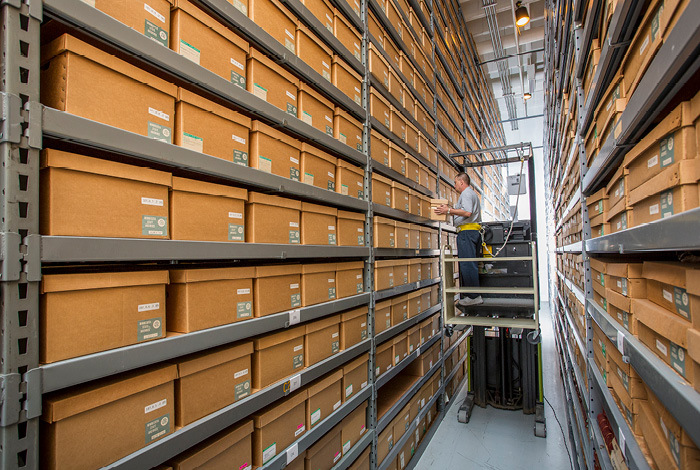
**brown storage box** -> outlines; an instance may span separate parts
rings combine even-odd
[[[244,189],[176,177],[173,177],[173,181],[170,205],[171,239],[176,240],[222,241],[245,242],[245,229],[244,210],[248,192]]]
[[[393,434],[393,426],[388,426],[378,435],[377,452],[377,461],[380,465],[384,460],[393,447],[395,442]]]
[[[386,52],[389,57],[389,66],[398,68],[400,65],[400,54],[398,46],[394,42],[389,35],[385,35],[384,48]]]
[[[419,184],[420,184],[420,168],[421,166],[417,159],[416,159],[410,155],[407,155],[406,162],[406,177],[411,180]]]
[[[406,126],[406,144],[417,152],[419,152],[419,136],[417,128],[407,121]],[[427,182],[421,182],[422,186],[427,186]],[[426,175],[426,181],[427,179],[427,173]]]
[[[279,401],[253,414],[255,428],[253,435],[253,463],[256,467],[260,467],[282,452],[290,445],[304,434],[306,430],[305,407],[307,396],[307,390],[302,390]]]
[[[308,429],[312,429],[316,425],[326,418],[341,406],[342,402],[341,395],[341,384],[343,375],[342,370],[339,369],[308,386],[308,399],[306,405],[306,422]]]
[[[380,134],[374,130],[371,131],[371,143],[370,150],[372,158],[385,166],[390,167],[390,148],[392,144]]]
[[[631,195],[629,203],[633,204],[634,224],[635,226],[658,220],[698,207],[698,186],[695,181],[691,184],[682,184],[683,179],[681,172],[676,179],[675,177],[669,181],[665,181],[655,188],[651,189],[658,181],[656,179],[649,181],[649,187],[646,183],[633,191],[644,191],[645,194],[653,194],[637,202]],[[679,182],[683,185],[679,185],[665,189],[658,193],[653,193],[660,187],[676,184],[674,182]],[[658,175],[662,177],[667,175]]]
[[[409,229],[409,249],[420,249],[420,230],[418,225],[414,224],[410,224]]]
[[[629,47],[620,67],[624,80],[625,88],[628,93],[628,97],[632,95],[638,83],[641,79],[650,63],[663,42],[663,31],[660,26],[662,13],[664,9],[663,1],[654,0],[647,8],[644,16]]]
[[[392,106],[390,109],[391,122],[390,120],[391,127],[390,129],[393,134],[398,137],[405,142],[406,140],[406,119],[402,116],[400,112]]]
[[[323,26],[333,34],[335,33],[334,28],[334,9],[326,0],[306,0],[302,2],[319,21]]]
[[[339,426],[335,426],[308,449],[305,459],[305,470],[310,470],[322,468],[330,469],[342,458],[341,430]]]
[[[332,103],[307,85],[302,82],[299,87],[298,100],[299,105],[297,117],[306,123],[332,137],[334,136],[334,124],[333,120],[334,112],[334,107]]]
[[[405,260],[399,260],[395,261],[394,268],[394,278],[398,286],[399,285],[408,284],[408,260],[404,259]]]
[[[141,8],[141,3],[138,1],[117,2],[109,0],[96,0],[90,4],[97,9],[116,19],[122,23],[167,47],[170,30],[171,21],[170,16],[171,2],[164,0],[148,1],[148,8]]]
[[[390,67],[389,73],[390,77],[389,86],[389,91],[391,95],[395,98],[399,105],[403,106],[403,83],[394,69]],[[398,65],[395,66],[398,67]]]
[[[359,294],[364,292],[364,274],[363,276],[364,265],[364,261],[357,261],[355,262],[342,262],[337,264],[336,276],[337,280],[337,298],[343,298]]]
[[[379,377],[383,374],[390,370],[393,366],[393,342],[389,340],[376,347],[375,364],[375,377]]]
[[[688,329],[687,334],[687,351],[691,359],[693,371],[694,377],[700,377],[700,332],[696,329]],[[700,380],[696,380],[694,386],[695,390],[700,392]]]
[[[349,98],[355,102],[356,104],[361,106],[362,102],[362,80],[361,76],[341,59],[337,56],[334,56],[332,64],[332,77],[333,85]]]
[[[277,130],[258,121],[253,121],[252,126],[250,150],[250,167],[300,182],[300,158],[301,142]]]
[[[389,165],[391,169],[402,175],[406,176],[406,154],[402,148],[391,142],[389,142]]]
[[[342,420],[340,426],[342,430],[341,435],[343,455],[347,454],[353,446],[357,443],[367,430],[366,422],[367,402],[364,402]]]
[[[700,287],[697,282],[700,278],[700,271],[697,265],[689,265],[685,263],[644,262],[643,274],[647,281],[646,298],[670,312],[694,324],[697,329],[700,324]]]
[[[375,173],[372,176],[372,202],[376,204],[384,205],[388,207],[392,207],[391,187],[392,189],[392,180],[389,179]]]
[[[64,34],[41,48],[41,101],[44,105],[79,116],[172,144],[172,125],[174,120],[176,87],[171,84],[67,34]]]
[[[364,199],[364,173],[362,169],[354,165],[347,163],[343,160],[339,160],[336,175],[336,192],[360,199]]]
[[[408,294],[408,317],[412,318],[418,315],[422,311],[421,306],[421,301],[422,293],[419,291],[414,291]]]
[[[245,166],[249,166],[249,136],[251,124],[250,118],[210,101],[182,88],[178,88],[178,101],[176,102],[174,143],[182,147],[236,163]],[[232,138],[225,137],[230,133]]]
[[[408,313],[408,294],[404,294],[391,299],[392,321],[392,325],[397,325],[401,323],[409,318]]]
[[[168,223],[168,190],[172,183],[171,174],[145,168],[107,161],[51,149],[41,152],[40,226],[42,235],[86,236],[132,238],[169,238]]]
[[[230,465],[241,470],[252,467],[252,434],[254,429],[253,420],[246,420],[221,432],[186,451],[169,461],[172,465],[172,470],[195,470],[209,468],[215,468]]]
[[[324,360],[340,351],[340,315],[336,315],[309,323],[305,325],[305,341],[306,345],[305,366],[308,367]]]
[[[360,213],[338,210],[337,226],[338,238],[338,246],[365,246],[364,229],[364,224],[365,218],[364,214]]]
[[[278,0],[249,0],[249,15],[250,19],[271,35],[276,40],[283,45],[294,54],[297,54],[295,42],[295,33],[297,28],[298,22],[295,16],[290,13]]]
[[[404,444],[403,448],[399,452],[396,461],[397,470],[403,470],[407,466],[411,459],[416,449],[415,436],[412,434],[408,441]]]
[[[304,202],[302,202],[301,223],[301,243],[305,245],[337,245],[337,231],[336,227],[337,221],[337,209],[330,207]]]
[[[391,183],[391,195],[392,202],[391,207],[395,209],[409,213],[410,209],[409,188],[403,184],[393,181]]]
[[[396,232],[396,244],[397,248],[409,248],[409,224],[397,221],[395,222]],[[400,278],[396,278],[398,283],[401,284]],[[404,284],[408,282],[406,278]]]
[[[393,351],[392,355],[393,359],[393,366],[396,366],[403,360],[408,356],[408,341],[407,332],[404,331],[393,338]]]
[[[374,118],[378,120],[380,124],[384,125],[389,130],[391,126],[391,111],[389,103],[378,91],[373,88],[370,88],[370,115]]]
[[[103,467],[158,440],[174,431],[174,390],[173,385],[177,372],[175,365],[161,365],[137,372],[130,372],[49,394],[43,397],[41,468],[54,469],[66,468],[77,469],[91,469]]]
[[[388,91],[390,86],[389,75],[390,67],[380,52],[376,50],[373,43],[369,43],[369,66],[371,75],[380,83],[384,86],[384,88]],[[372,115],[378,119],[383,123],[384,122],[372,113]],[[385,101],[383,97],[381,99]]]
[[[297,99],[299,82],[297,78],[257,50],[251,47],[247,63],[247,90],[255,95],[287,113],[296,117],[298,110]],[[284,26],[276,25],[273,31],[281,33]],[[274,5],[269,0],[260,0],[260,4],[265,3],[270,6]],[[296,20],[294,20],[292,34],[296,29]]]
[[[139,272],[126,272],[44,275],[41,286],[40,311],[40,363],[49,363],[165,337],[166,328],[165,305],[165,287],[168,282],[168,271],[143,271]]]
[[[302,24],[298,22],[296,33],[296,55],[305,63],[330,83],[331,79],[331,73],[332,53],[331,49],[324,44],[317,35],[308,28]],[[321,3],[321,0],[309,0],[310,3]],[[315,114],[309,111],[310,114]]]
[[[252,393],[251,386],[251,357],[253,353],[253,343],[249,341],[232,347],[228,346],[186,357],[175,362],[178,369],[178,378],[175,383],[175,393],[177,397],[175,423],[177,427],[184,426],[248,396]]]
[[[260,317],[301,307],[302,305],[300,283],[301,285],[301,265],[272,265],[270,266],[261,266],[255,268],[254,291],[255,295],[255,316]],[[269,295],[267,294],[274,291],[275,295]]]
[[[254,339],[253,372],[253,389],[259,390],[291,375],[305,367],[304,355],[304,344],[305,326],[300,326]]]
[[[380,333],[391,327],[391,300],[384,300],[386,301],[378,302],[375,306],[375,335]]]
[[[334,17],[334,21],[335,35],[338,39],[357,60],[361,62],[362,60],[361,50],[362,38],[342,13],[337,12]]]
[[[368,355],[365,354],[346,364],[342,368],[343,374],[342,387],[343,393],[342,392],[343,402],[345,402],[361,390],[368,385]]]
[[[396,261],[392,260],[380,260],[375,262],[375,267],[374,271],[375,275],[375,290],[378,291],[385,290],[394,287],[395,283],[394,276],[394,266],[396,265]]]
[[[299,229],[301,206],[301,202],[276,196],[259,193],[250,192],[246,209],[246,225],[245,229],[247,242],[258,243],[299,244],[301,239]]]
[[[363,125],[348,113],[337,107],[335,107],[334,124],[335,132],[334,137],[343,143],[360,152],[363,152]]]
[[[336,172],[337,158],[334,157],[306,143],[301,143],[301,174],[303,182],[324,189],[332,191],[336,191]]]
[[[409,279],[409,283],[412,283],[420,281],[422,276],[422,261],[419,257],[415,259],[408,259]]]
[[[321,264],[307,264],[302,266],[301,293],[302,306],[305,307],[333,300],[337,298],[336,282],[336,263],[323,263]]]
[[[407,404],[398,414],[394,419],[392,423],[393,425],[393,434],[397,442],[401,439],[410,426],[411,422],[410,415],[410,404]]]
[[[253,279],[255,275],[255,267],[236,267],[232,268],[196,269],[170,270],[170,284],[167,288],[167,326],[169,332],[188,333],[253,318],[254,314],[253,299]]]
[[[345,350],[369,338],[367,320],[368,322],[368,307],[364,306],[343,313],[341,314],[340,335],[340,346],[341,350]]]

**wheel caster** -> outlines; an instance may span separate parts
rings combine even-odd
[[[449,325],[445,327],[445,336],[448,337],[452,337],[454,332],[454,327],[451,325]]]

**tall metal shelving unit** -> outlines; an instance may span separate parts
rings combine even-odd
[[[700,2],[690,2],[649,66],[622,114],[620,132],[603,143],[592,166],[588,169],[584,138],[593,118],[593,112],[620,65],[643,14],[644,1],[624,0],[617,2],[605,38],[601,38],[600,58],[587,99],[582,86],[583,68],[590,48],[595,15],[604,2],[597,0],[568,2],[549,0],[546,7],[546,81],[545,154],[548,201],[555,201],[552,185],[578,159],[581,182],[555,225],[557,230],[579,203],[582,226],[582,241],[557,247],[556,253],[580,254],[583,258],[584,288],[580,288],[564,276],[550,259],[550,305],[556,306],[553,318],[561,371],[565,387],[570,441],[574,443],[576,468],[592,468],[595,459],[604,470],[613,468],[596,416],[603,412],[607,415],[629,469],[645,469],[650,468],[633,433],[618,407],[593,359],[593,323],[600,328],[696,444],[700,444],[700,395],[636,337],[620,326],[593,298],[590,257],[610,255],[636,261],[654,252],[697,251],[700,247],[696,233],[688,228],[700,226],[700,209],[695,209],[647,224],[592,239],[586,198],[601,188],[620,164],[626,151],[641,139],[660,115],[700,69]],[[577,107],[576,137],[570,153],[565,155],[559,127],[561,115],[573,110],[564,110],[562,95],[572,70],[575,75],[573,93],[577,96],[568,103]],[[557,281],[565,285],[585,307],[586,337],[579,336],[574,317],[557,286]],[[575,360],[572,347],[578,348],[581,355],[585,357],[587,385]],[[554,204],[547,208],[550,222],[555,220]],[[573,334],[573,341],[569,341],[567,330]],[[575,390],[581,393],[581,403]]]

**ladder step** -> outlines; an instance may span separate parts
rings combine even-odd
[[[505,288],[493,287],[455,287],[451,288],[446,288],[445,293],[461,293],[484,294],[526,294],[535,295],[535,289],[530,287],[531,288],[503,287]]]

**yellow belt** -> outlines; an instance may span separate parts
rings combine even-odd
[[[458,227],[458,231],[471,230],[480,230],[481,226],[479,223],[468,223],[461,225]]]

